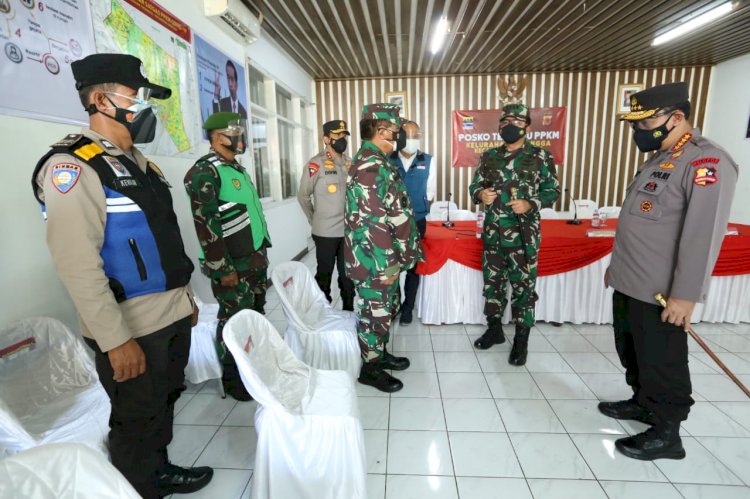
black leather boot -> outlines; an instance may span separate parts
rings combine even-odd
[[[399,371],[407,369],[410,365],[410,360],[405,357],[397,357],[391,354],[384,348],[384,352],[383,356],[380,361],[379,365],[381,369],[391,370],[395,370]]]
[[[505,338],[502,326],[503,325],[499,322],[490,321],[487,329],[474,343],[475,348],[485,350],[496,344],[501,344],[505,342]]]
[[[601,413],[612,418],[624,420],[634,420],[650,425],[655,425],[655,418],[653,413],[644,408],[632,399],[612,402],[600,402],[597,407]]]
[[[410,308],[402,308],[401,312],[400,313],[399,324],[402,325],[407,325],[412,323],[413,319],[412,309]]]
[[[346,296],[342,296],[342,309],[345,311],[354,311],[354,297]]]
[[[379,362],[374,363],[363,363],[358,380],[359,383],[371,386],[381,391],[388,393],[392,393],[400,390],[404,387],[401,381],[387,373],[381,366]]]
[[[686,454],[679,435],[680,423],[676,421],[665,421],[657,424],[640,434],[616,440],[615,445],[619,452],[628,457],[639,460],[672,459],[684,459]]]
[[[516,324],[516,330],[511,351],[508,360],[509,364],[517,366],[522,366],[526,363],[528,350],[528,341],[530,332],[530,328]]]
[[[326,273],[315,273],[315,279],[319,287],[323,292],[325,296],[329,303],[333,302],[332,301],[331,292],[331,275]]]
[[[218,322],[216,332],[217,350],[222,366],[222,384],[224,393],[239,401],[248,401],[253,400],[251,395],[246,390],[240,376],[238,368],[234,359],[223,341],[222,332],[227,320],[223,319]]]

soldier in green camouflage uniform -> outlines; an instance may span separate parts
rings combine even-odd
[[[536,300],[537,257],[540,241],[540,209],[551,205],[559,198],[560,190],[552,155],[526,141],[525,134],[531,122],[527,106],[520,104],[510,104],[503,107],[500,119],[500,133],[505,143],[500,147],[486,151],[482,156],[470,187],[471,196],[475,203],[482,203],[486,214],[483,232],[483,268],[485,309],[489,329],[473,344],[481,350],[505,341],[501,321],[507,302],[507,281],[512,285],[512,312],[516,327],[514,342],[509,358],[511,365],[523,365],[526,361],[529,332],[535,322],[534,315]]]
[[[245,147],[244,125],[238,113],[221,112],[212,114],[202,126],[208,131],[212,150],[197,161],[183,179],[189,197],[197,234],[202,252],[200,259],[203,273],[210,278],[213,293],[219,305],[216,339],[219,356],[223,366],[222,380],[226,393],[238,400],[251,400],[240,379],[235,361],[223,342],[222,331],[227,319],[242,309],[250,309],[264,313],[268,261],[266,251],[271,244],[258,194],[247,172],[235,159],[235,155],[244,153]]]
[[[357,329],[363,360],[359,381],[386,392],[399,391],[404,385],[385,371],[408,369],[409,359],[402,357],[396,357],[386,351],[391,323],[399,309],[399,273],[411,268],[423,259],[420,239],[406,187],[396,168],[388,159],[388,155],[396,150],[398,142],[405,142],[405,133],[400,129],[399,107],[389,104],[370,104],[363,107],[360,125],[362,145],[354,158],[347,185],[345,219],[345,264],[347,276],[354,282],[359,297],[358,306],[359,311]]]

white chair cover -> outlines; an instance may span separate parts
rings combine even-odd
[[[245,310],[233,316],[227,323],[223,331],[224,340],[236,361],[245,387],[259,404],[255,418],[255,427],[258,437],[251,495],[253,499],[295,498],[302,499],[357,499],[366,497],[366,477],[364,436],[358,414],[357,399],[353,379],[346,372],[319,370],[307,366],[294,355],[270,322],[257,312]]]
[[[0,460],[0,498],[69,499],[137,499],[141,497],[105,456],[92,450],[86,445],[70,443],[46,444],[24,451],[11,457]]]
[[[542,208],[540,211],[540,215],[541,219],[558,219],[561,217],[559,216],[558,212],[551,208]]]
[[[290,261],[276,265],[270,275],[288,322],[287,330],[284,338],[296,356],[306,364],[319,369],[346,370],[353,378],[358,377],[361,366],[361,355],[356,330],[356,315],[351,312],[336,310],[330,305],[307,267],[300,262]]]
[[[28,448],[54,442],[80,442],[106,454],[110,402],[98,379],[91,351],[84,344],[82,340],[58,320],[41,317],[21,320],[0,330],[0,456],[12,455]]]
[[[218,322],[217,315],[219,308],[218,304],[209,304],[200,302],[196,296],[195,300],[200,310],[198,322],[191,330],[191,344],[189,358],[185,371],[185,377],[191,384],[199,384],[211,379],[220,379],[222,375],[222,367],[216,350],[215,335]]]
[[[459,210],[455,211],[455,212],[451,210],[450,215],[451,220],[455,221],[459,221],[476,220],[476,214],[469,210]]]
[[[593,200],[587,199],[579,199],[575,201],[577,209],[577,214],[579,219],[592,219],[594,210],[597,209],[597,204]]]
[[[621,207],[617,206],[607,206],[599,209],[599,214],[606,214],[609,219],[615,219],[619,218],[620,210],[621,212]]]

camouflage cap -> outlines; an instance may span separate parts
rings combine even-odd
[[[506,105],[502,107],[502,112],[498,120],[501,121],[507,117],[511,117],[528,121],[529,119],[529,110],[527,106],[523,104],[519,103],[506,104]]]
[[[228,128],[230,122],[240,120],[241,118],[240,114],[236,113],[228,112],[218,112],[212,114],[208,117],[203,125],[203,129],[207,130],[211,130]]]
[[[372,104],[363,105],[361,117],[362,120],[387,120],[397,126],[401,126],[400,114],[401,108],[395,104],[385,103],[376,103]]]

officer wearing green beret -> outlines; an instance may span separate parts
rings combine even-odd
[[[526,141],[526,132],[531,122],[528,108],[522,103],[504,105],[500,118],[499,131],[504,144],[483,154],[469,189],[474,203],[482,203],[486,214],[483,232],[483,267],[485,306],[488,329],[474,344],[477,349],[486,349],[505,341],[501,320],[507,304],[507,282],[512,286],[511,308],[516,325],[513,345],[509,358],[510,365],[525,365],[529,333],[535,322],[537,259],[540,240],[540,210],[553,204],[559,196],[560,190],[552,154]]]
[[[407,358],[395,356],[386,351],[391,322],[399,310],[399,275],[423,260],[421,243],[406,187],[399,174],[396,166],[389,161],[388,156],[405,142],[406,136],[400,128],[399,107],[391,104],[370,104],[364,106],[360,123],[360,135],[363,142],[350,169],[346,192],[345,241],[344,255],[347,275],[354,282],[358,296],[358,318],[357,329],[363,362],[359,382],[386,392],[395,392],[403,387],[402,382],[389,374],[386,370],[405,370],[411,365]]]
[[[203,273],[210,278],[213,293],[219,305],[216,343],[223,369],[222,383],[227,394],[238,400],[244,401],[252,399],[243,385],[234,359],[223,342],[222,331],[227,319],[242,309],[251,309],[264,314],[268,261],[266,251],[271,243],[258,193],[247,171],[236,161],[236,156],[246,151],[246,123],[237,113],[220,112],[210,115],[202,127],[208,131],[211,149],[208,154],[200,158],[184,177],[184,184],[189,197],[196,231],[201,247],[200,261]]]
[[[738,166],[725,150],[704,136],[689,123],[691,109],[687,83],[679,82],[653,87],[631,95],[630,112],[620,119],[627,120],[633,130],[633,139],[640,151],[653,153],[647,162],[641,166],[628,188],[619,218],[611,263],[605,277],[605,285],[614,287],[613,306],[615,345],[634,395],[628,400],[599,403],[599,411],[613,418],[637,420],[653,426],[641,434],[616,440],[616,448],[627,457],[644,460],[664,458],[681,459],[686,456],[679,433],[681,421],[686,420],[692,403],[686,328],[690,323],[695,303],[705,301],[711,274],[725,235],[738,175]],[[670,297],[663,309],[653,298],[658,292]]]

